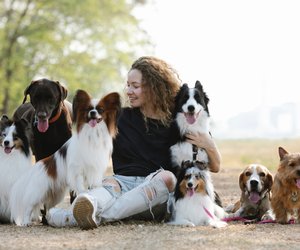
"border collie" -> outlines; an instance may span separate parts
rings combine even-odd
[[[195,133],[199,132],[209,134],[209,113],[208,106],[209,98],[203,90],[203,88],[200,82],[196,81],[194,88],[189,88],[187,84],[183,84],[180,89],[175,99],[175,110],[174,117],[176,125],[178,129],[179,137],[177,142],[170,148],[171,154],[172,163],[174,167],[180,167],[183,162],[188,160],[191,161],[196,160],[201,162],[208,163],[208,157],[204,149],[198,148],[194,145],[185,141],[185,134],[190,132]]]
[[[28,123],[24,120],[14,122],[5,115],[2,115],[0,122],[0,170],[1,171],[0,178],[0,223],[10,223],[10,217],[9,198],[12,186],[23,174],[29,171],[32,165],[32,155],[31,150],[29,146],[29,137],[27,133]]]
[[[210,175],[206,167],[206,165],[200,162],[193,162],[187,161],[182,164],[178,177],[177,175],[177,183],[175,189],[174,198],[175,198],[171,221],[167,224],[174,225],[185,225],[190,226],[209,225],[217,228],[227,226],[226,222],[219,220],[224,217],[224,210],[220,207],[215,205],[214,201],[215,199],[215,195]]]
[[[47,210],[59,203],[64,197],[66,191],[69,187],[78,194],[82,193],[88,189],[100,186],[102,182],[102,178],[107,168],[112,150],[112,139],[115,135],[117,130],[116,125],[116,118],[121,106],[120,97],[118,93],[111,93],[107,95],[100,100],[92,99],[90,95],[83,90],[78,90],[75,95],[73,102],[73,117],[75,125],[75,130],[71,138],[57,151],[52,155],[36,163],[29,174],[25,175],[20,179],[16,183],[13,187],[10,203],[11,207],[11,220],[20,226],[31,225],[33,221],[39,221],[40,208],[44,205]]]

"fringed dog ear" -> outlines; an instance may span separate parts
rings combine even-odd
[[[61,101],[63,101],[67,98],[68,92],[66,88],[62,85],[61,85],[59,81],[55,81],[55,82],[57,85],[58,86],[61,98]]]
[[[24,104],[25,103],[27,99],[27,95],[29,95],[32,87],[33,85],[36,81],[30,81],[32,82],[28,85],[24,91],[24,98],[22,104]]]

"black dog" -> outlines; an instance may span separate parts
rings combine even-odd
[[[27,120],[30,125],[30,142],[32,150],[36,160],[37,161],[51,155],[55,152],[71,137],[72,133],[71,128],[72,124],[71,113],[71,105],[65,100],[68,92],[59,82],[46,79],[41,79],[36,81],[32,81],[30,85],[25,90],[23,104],[17,108],[13,116],[14,120],[18,120],[23,119]],[[30,96],[30,103],[25,103],[28,95]]]

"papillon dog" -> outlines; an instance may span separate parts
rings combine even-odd
[[[113,148],[112,139],[116,134],[117,130],[116,123],[117,115],[121,107],[121,103],[119,94],[114,92],[107,95],[100,100],[92,99],[90,95],[83,90],[78,90],[73,100],[73,118],[75,126],[75,130],[71,138],[57,151],[52,155],[37,162],[33,167],[30,172],[19,179],[13,187],[10,201],[11,211],[11,220],[18,225],[22,226],[29,225],[39,220],[40,209],[44,206],[46,211],[58,204],[64,197],[67,190],[72,189],[78,194],[86,191],[91,188],[101,186],[103,175],[106,171]]]
[[[214,203],[215,195],[213,185],[206,165],[201,162],[195,161],[184,161],[177,176],[177,182],[174,195],[174,202],[172,210],[172,220],[167,224],[176,225],[185,225],[190,226],[209,225],[217,228],[226,226],[228,224],[220,219],[224,217],[224,210]]]
[[[203,90],[203,88],[200,82],[196,81],[194,88],[189,88],[187,84],[183,84],[180,89],[175,99],[175,109],[174,113],[175,127],[176,128],[174,137],[172,138],[177,138],[175,144],[170,148],[171,154],[172,163],[174,167],[180,167],[183,161],[199,161],[204,163],[208,163],[208,157],[206,152],[203,148],[198,148],[185,140],[185,135],[188,133],[204,133],[209,134],[209,114],[208,105],[209,99],[207,95]]]
[[[9,199],[11,190],[13,185],[24,173],[28,172],[33,164],[32,159],[32,155],[31,150],[29,145],[28,124],[25,120],[22,120],[14,122],[5,115],[2,115],[0,122],[0,169],[1,172],[0,177],[0,223],[10,223],[10,217]]]

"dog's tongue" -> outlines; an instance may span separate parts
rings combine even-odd
[[[191,197],[191,195],[192,197],[194,193],[194,189],[190,188],[187,190],[187,195]]]
[[[185,114],[186,119],[189,124],[193,124],[196,120],[194,114]]]
[[[95,127],[97,124],[97,120],[96,119],[92,119],[89,121],[89,125],[92,127]]]
[[[250,196],[249,197],[250,201],[256,204],[260,200],[260,196],[259,193],[255,192],[250,192]]]
[[[300,190],[300,179],[297,179],[296,182],[297,189],[298,187]]]
[[[5,153],[8,154],[12,151],[12,148],[8,147],[5,147],[4,150]]]
[[[38,122],[37,126],[38,130],[38,131],[43,133],[46,132],[49,126],[48,119],[44,120],[39,119]]]

